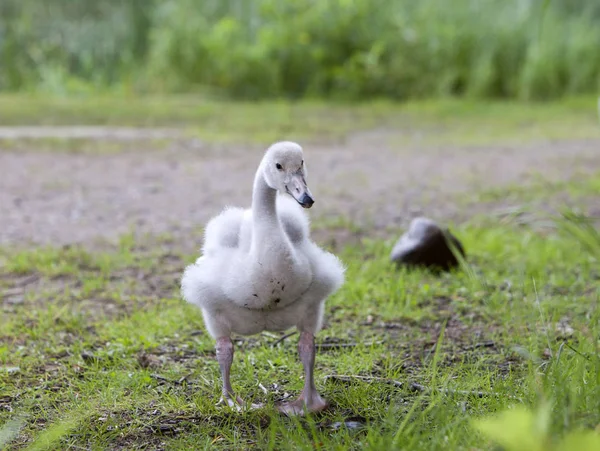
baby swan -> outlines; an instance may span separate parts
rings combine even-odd
[[[336,256],[318,247],[309,237],[309,222],[302,208],[310,208],[315,201],[306,183],[306,167],[301,146],[292,142],[277,142],[266,151],[255,175],[251,209],[228,208],[207,223],[201,257],[186,268],[182,278],[182,294],[185,300],[201,308],[207,330],[216,341],[216,353],[222,376],[222,399],[232,406],[243,405],[243,401],[235,395],[230,382],[230,371],[234,352],[231,334],[250,335],[266,331],[284,331],[295,326],[300,333],[298,351],[305,373],[304,388],[298,399],[278,406],[281,412],[290,415],[321,411],[327,407],[327,403],[318,393],[314,382],[315,346],[314,335],[321,329],[325,299],[341,287],[344,281],[344,267]]]

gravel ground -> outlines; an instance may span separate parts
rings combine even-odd
[[[0,245],[21,245],[92,243],[112,239],[132,230],[142,233],[171,233],[175,240],[195,249],[200,243],[199,227],[226,205],[249,206],[253,176],[264,149],[256,146],[212,146],[179,138],[175,131],[164,130],[154,131],[84,127],[64,128],[4,128],[0,129],[0,139],[28,139],[29,149],[16,151],[0,148]],[[539,174],[549,181],[569,180],[577,173],[600,170],[600,141],[573,141],[513,146],[422,148],[390,145],[384,130],[355,134],[342,144],[304,145],[309,184],[317,202],[310,212],[313,220],[343,217],[378,234],[401,227],[415,215],[424,214],[439,220],[464,221],[474,214],[511,206],[502,201],[480,204],[464,202],[480,190],[518,184],[527,184]],[[126,140],[137,142],[133,150],[95,154],[36,150],[36,138],[62,138]],[[162,149],[147,149],[143,140],[172,138],[172,144]],[[344,240],[344,230],[340,230],[340,239]]]

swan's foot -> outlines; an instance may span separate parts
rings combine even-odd
[[[226,405],[230,408],[235,410],[238,412],[258,409],[264,406],[262,403],[248,403],[238,396],[233,397],[229,396],[222,396],[217,405]]]
[[[222,337],[217,339],[216,348],[216,353],[221,371],[223,381],[222,396],[217,405],[225,405],[239,412],[244,411],[261,408],[262,404],[247,403],[234,393],[230,380],[230,369],[232,364],[234,351],[233,344],[229,337]]]
[[[278,406],[278,410],[282,413],[288,415],[304,415],[305,413],[313,413],[322,411],[328,407],[328,403],[319,394],[315,386],[313,373],[315,360],[315,346],[313,333],[303,331],[300,335],[300,339],[298,345],[299,356],[304,368],[305,374],[305,383],[304,388],[299,398],[295,401],[283,403]]]
[[[328,406],[328,402],[316,392],[307,400],[303,393],[296,401],[280,403],[277,407],[280,412],[288,416],[296,416],[294,415],[302,416],[306,413],[316,413],[325,410]]]
[[[216,405],[219,406],[227,406],[238,411],[241,411],[245,405],[245,401],[238,396],[234,398],[230,396],[222,396]]]

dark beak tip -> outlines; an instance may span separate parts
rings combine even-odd
[[[302,207],[307,209],[312,207],[314,203],[315,202],[313,198],[306,194],[303,194],[305,195],[301,198],[299,202]]]

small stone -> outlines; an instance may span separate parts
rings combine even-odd
[[[138,363],[141,367],[146,369],[149,368],[158,368],[161,363],[160,359],[156,356],[144,352],[138,355]]]
[[[570,325],[567,318],[564,317],[560,319],[560,321],[555,325],[555,329],[559,338],[565,339],[570,337],[574,334],[574,330]]]
[[[420,217],[414,219],[411,223],[407,232],[402,235],[392,250],[390,260],[398,265],[421,266],[446,271],[459,265],[458,259],[454,254],[451,247],[452,245],[464,258],[466,254],[463,247],[459,240],[447,230],[444,230],[432,220],[424,217]]]
[[[498,287],[500,291],[510,291],[512,287],[512,284],[510,280],[506,280],[500,284],[499,287]]]
[[[366,425],[366,420],[361,417],[352,417],[340,422],[335,422],[329,425],[329,429],[334,430],[339,430],[343,428],[347,429],[349,431],[358,430],[363,429]]]
[[[97,358],[92,352],[85,350],[80,353],[81,357],[84,361],[88,363],[97,361]]]

